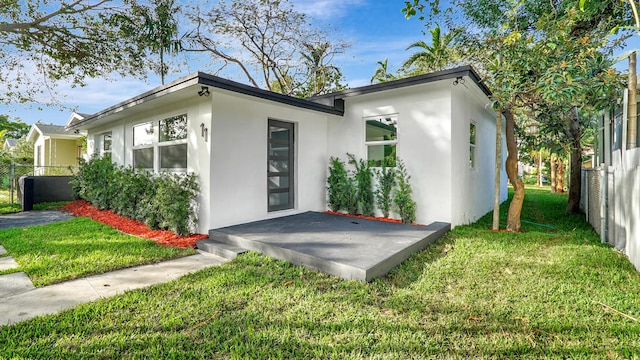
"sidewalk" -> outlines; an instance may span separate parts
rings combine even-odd
[[[27,286],[26,292],[6,297],[2,294],[9,294],[11,289],[16,287],[16,282],[28,280],[27,276],[18,276],[11,274],[5,276],[13,275],[12,281],[0,282],[0,326],[14,324],[34,317],[53,313],[102,298],[110,297],[134,289],[142,288],[158,283],[167,282],[208,267],[220,265],[230,260],[213,255],[200,253],[198,254],[154,264],[135,267],[52,285],[41,288],[31,288]]]

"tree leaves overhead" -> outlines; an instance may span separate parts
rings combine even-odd
[[[116,15],[128,12],[130,7],[125,3],[115,3],[109,0],[84,1],[80,0],[53,2],[42,0],[24,2],[13,1],[3,2],[0,8],[0,82],[7,88],[0,95],[0,102],[7,103],[14,101],[32,101],[58,81],[64,80],[75,85],[83,85],[88,77],[105,77],[112,73],[124,75],[139,75],[143,74],[144,48],[135,41],[128,41],[125,34],[121,32],[121,25]]]

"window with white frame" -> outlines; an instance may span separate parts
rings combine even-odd
[[[476,124],[472,122],[470,124],[469,146],[469,163],[471,169],[475,168],[476,142]]]
[[[384,165],[390,167],[396,167],[397,132],[398,114],[373,117],[369,117],[365,118],[365,144],[367,148],[367,160],[370,166],[379,167]]]
[[[109,155],[112,151],[112,133],[110,132],[102,135],[102,154],[109,153]]]
[[[140,124],[133,126],[133,164],[135,168],[140,168],[148,170],[163,171],[184,171],[187,167],[187,115],[185,114],[163,119],[159,121]]]

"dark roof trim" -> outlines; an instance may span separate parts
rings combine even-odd
[[[383,91],[401,88],[409,86],[423,84],[442,80],[453,79],[460,77],[466,76],[473,80],[483,93],[488,96],[491,96],[491,92],[483,82],[475,70],[469,64],[451,69],[444,70],[427,74],[391,81],[355,88],[333,93],[318,96],[310,98],[307,100],[316,101],[329,98],[338,99],[347,97],[361,95]]]
[[[272,92],[239,83],[201,72],[197,72],[182,78],[178,79],[168,84],[156,88],[136,96],[91,115],[86,116],[83,120],[77,122],[66,129],[71,130],[95,121],[104,117],[120,111],[125,108],[131,107],[161,96],[177,91],[195,84],[199,84],[268,100],[297,107],[342,116],[345,110],[317,103]]]
[[[293,97],[265,90],[232,81],[208,74],[199,72],[198,75],[200,79],[199,83],[221,89],[239,93],[264,99],[285,104],[307,109],[337,115],[343,115],[344,111],[331,106],[320,104],[303,99]]]

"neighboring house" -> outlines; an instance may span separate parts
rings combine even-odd
[[[69,166],[78,166],[78,158],[82,156],[82,135],[73,131],[66,131],[65,126],[37,123],[31,127],[26,139],[34,144],[34,171],[35,175],[41,175],[55,173],[52,167],[58,167],[63,168]],[[70,118],[73,119],[74,115]]]
[[[3,144],[3,151],[5,151],[9,153],[12,153],[17,145],[19,140],[11,138],[6,138]]]
[[[418,224],[442,221],[457,225],[472,222],[492,209],[495,165],[495,114],[490,105],[489,92],[471,67],[465,66],[435,73],[358,88],[305,100],[270,92],[202,73],[195,73],[68,124],[67,131],[87,131],[88,153],[102,155],[109,152],[114,162],[152,171],[195,172],[199,177],[201,191],[199,201],[199,233],[215,228],[309,211],[326,211],[326,184],[330,156],[345,159],[347,153],[379,163],[383,158],[394,161],[396,156],[404,161],[410,174],[416,203]],[[506,200],[506,176],[503,171],[501,199]]]

